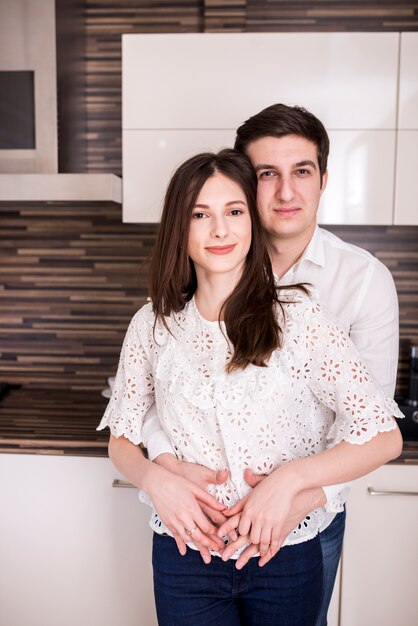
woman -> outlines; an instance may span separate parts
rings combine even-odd
[[[292,500],[305,489],[353,480],[401,453],[401,438],[392,415],[400,416],[397,406],[376,387],[350,340],[303,287],[277,291],[255,203],[256,177],[246,157],[230,149],[216,154],[202,154],[188,160],[175,173],[167,191],[159,233],[150,273],[151,303],[142,308],[132,320],[123,345],[114,392],[99,428],[111,427],[109,453],[118,470],[149,496],[155,509],[152,517],[154,585],[159,625],[224,624],[230,626],[249,624],[307,626],[314,624],[320,603],[322,584],[322,558],[318,535],[327,514],[322,508],[314,511],[289,534],[284,547],[277,552],[282,520],[286,518]],[[163,427],[179,459],[199,463],[218,471],[227,470],[209,495],[203,489],[145,459],[137,445],[142,441],[142,418],[155,400]],[[243,478],[246,467],[269,476],[249,494],[243,510],[232,517],[228,531],[238,527],[239,535],[234,537],[235,558],[248,545],[270,559],[261,569],[253,557],[243,570],[237,570],[231,561],[219,558],[225,546],[215,527],[202,512],[198,500],[221,512],[231,508],[251,491]],[[204,565],[197,550],[185,550],[198,546],[208,565]],[[274,494],[281,493],[279,507]]]

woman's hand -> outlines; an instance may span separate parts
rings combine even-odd
[[[217,511],[221,511],[226,508],[203,489],[180,476],[176,475],[145,458],[142,449],[123,436],[117,437],[111,434],[109,441],[109,455],[116,468],[137,488],[142,489],[151,497],[161,519],[174,536],[179,550],[183,556],[186,552],[186,543],[192,540],[200,550],[202,557],[206,563],[210,562],[209,548],[216,550],[223,549],[224,545],[222,541],[216,534],[217,529],[202,512],[198,500]]]
[[[196,463],[186,462],[176,458],[173,454],[167,453],[162,453],[154,459],[155,463],[184,478],[198,486],[206,492],[209,484],[223,484],[228,478],[228,470],[215,471],[205,467]],[[203,512],[209,517],[212,522],[218,526],[226,522],[227,518],[221,511],[210,506],[202,501],[199,502]]]
[[[217,502],[215,498],[198,486],[188,480],[154,464],[152,468],[148,468],[147,473],[144,477],[143,488],[151,498],[154,506],[161,520],[173,535],[180,553],[184,555],[186,551],[186,543],[192,540],[200,552],[205,563],[209,563],[211,559],[209,549],[216,551],[223,551],[224,543],[217,535],[217,529],[201,510],[200,502],[204,503],[210,508],[219,512],[226,507]]]

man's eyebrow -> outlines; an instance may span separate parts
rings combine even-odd
[[[298,162],[293,166],[297,167],[310,166],[314,168],[315,169],[317,169],[317,167],[316,163],[311,160],[304,160],[299,162]]]
[[[257,164],[254,169],[255,169],[255,172],[266,169],[275,169],[275,166],[270,164]]]
[[[294,164],[293,167],[297,167],[310,166],[314,168],[315,169],[317,169],[317,166],[315,162],[311,160],[303,160]],[[254,168],[256,173],[257,172],[261,170],[268,170],[272,169],[273,170],[277,169],[277,167],[271,164],[264,163],[258,164]]]

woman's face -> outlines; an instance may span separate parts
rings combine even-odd
[[[251,218],[245,194],[241,187],[231,179],[220,173],[216,173],[205,182],[193,208],[188,240],[188,253],[194,264],[198,280],[205,275],[212,274],[229,274],[237,279],[241,274],[247,254],[251,244]]]

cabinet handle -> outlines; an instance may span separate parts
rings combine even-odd
[[[376,490],[375,491],[373,487],[368,487],[367,492],[372,496],[385,496],[389,495],[391,496],[395,495],[410,496],[418,496],[418,492],[400,491],[390,491],[384,490],[380,491]]]
[[[117,479],[115,479],[114,481],[113,479],[112,487],[115,488],[128,488],[137,489],[137,487],[129,482]]]

